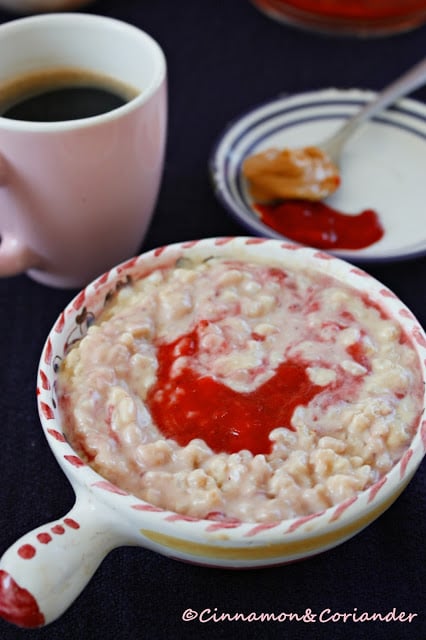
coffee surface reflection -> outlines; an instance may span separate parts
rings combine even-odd
[[[33,122],[57,122],[73,120],[96,116],[113,110],[125,104],[137,96],[139,92],[135,89],[113,78],[82,69],[68,68],[59,68],[40,71],[16,77],[5,83],[0,90],[0,116],[10,119]]]

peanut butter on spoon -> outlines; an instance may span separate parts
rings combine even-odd
[[[332,194],[340,184],[338,165],[343,147],[360,125],[396,100],[426,83],[426,58],[424,58],[381,92],[345,122],[343,126],[329,138],[319,145],[296,149],[270,149],[247,158],[243,164],[242,171],[247,180],[252,197],[256,202],[264,202],[291,199],[298,199],[314,201],[321,200]]]
[[[257,202],[267,202],[286,199],[301,199],[315,201],[325,199],[334,192],[340,184],[340,177],[338,168],[322,150],[314,146],[304,148],[290,149],[286,148],[282,150],[272,148],[248,157],[244,162],[242,168],[243,174],[246,178],[251,196]]]

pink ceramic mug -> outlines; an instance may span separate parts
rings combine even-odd
[[[140,247],[154,210],[163,168],[167,113],[166,82],[166,62],[161,48],[150,36],[133,26],[110,18],[74,13],[57,13],[23,18],[0,25],[0,87],[17,77],[44,70],[64,68],[76,68],[107,77],[133,88],[135,92],[128,102],[105,113],[77,119],[52,122],[36,122],[0,117],[0,276],[9,276],[25,272],[38,281],[51,286],[80,287],[118,262],[134,255]]]

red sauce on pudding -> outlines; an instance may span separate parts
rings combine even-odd
[[[148,393],[147,403],[153,419],[163,435],[176,441],[183,447],[193,439],[202,438],[214,452],[234,453],[246,449],[254,454],[269,453],[273,447],[268,435],[274,428],[283,427],[293,430],[290,421],[295,408],[300,405],[306,405],[317,394],[323,391],[325,387],[313,384],[306,373],[306,365],[294,360],[286,361],[279,365],[272,377],[250,393],[240,393],[209,376],[202,376],[189,367],[182,368],[177,375],[172,375],[172,367],[176,359],[177,352],[181,355],[195,356],[199,348],[197,328],[190,333],[179,338],[175,342],[159,345],[157,380]]]
[[[385,233],[375,210],[367,209],[356,215],[349,215],[332,208],[320,201],[286,200],[277,204],[256,204],[255,208],[264,223],[288,238],[300,243],[322,249],[349,249],[354,250],[366,248],[381,239]]]
[[[367,370],[371,370],[370,361],[365,351],[365,349],[361,341],[359,341],[347,347],[346,351],[352,358],[356,362],[362,366]]]

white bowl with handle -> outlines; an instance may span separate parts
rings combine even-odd
[[[309,268],[330,275],[364,293],[402,326],[417,353],[423,381],[426,376],[426,337],[418,321],[399,299],[382,284],[352,265],[323,252],[273,239],[236,237],[232,238],[214,238],[166,246],[134,258],[104,274],[79,293],[62,312],[50,332],[41,355],[37,383],[37,399],[42,428],[53,453],[74,488],[76,500],[71,511],[58,520],[43,525],[23,536],[5,552],[0,561],[0,615],[11,623],[30,628],[42,626],[56,619],[78,596],[100,563],[113,548],[123,545],[141,546],[176,559],[213,567],[250,568],[272,566],[300,560],[334,547],[356,534],[380,516],[394,501],[407,485],[423,459],[426,447],[426,421],[420,419],[409,447],[396,465],[374,485],[342,503],[318,513],[277,522],[261,523],[200,519],[165,510],[129,494],[107,481],[86,464],[72,448],[65,437],[56,392],[58,368],[70,345],[82,337],[104,306],[106,298],[129,280],[149,271],[169,265],[180,258],[201,259],[215,256],[271,259],[290,269]],[[37,482],[43,500],[43,468],[41,460]]]

